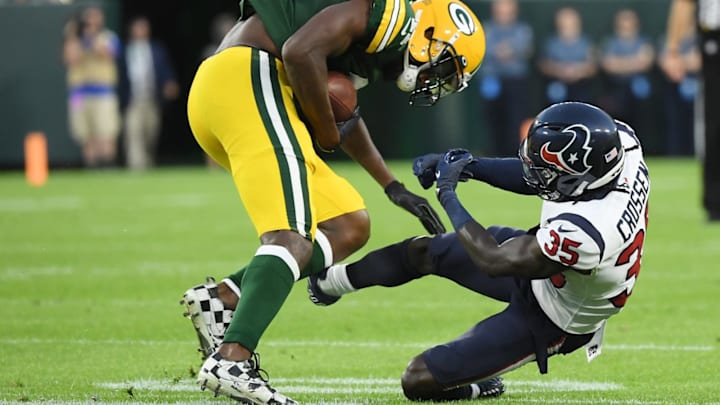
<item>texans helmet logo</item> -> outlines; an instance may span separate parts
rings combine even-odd
[[[572,174],[583,174],[589,171],[593,167],[588,164],[587,158],[592,150],[589,145],[590,137],[590,130],[585,126],[580,124],[576,124],[565,128],[560,132],[572,134],[572,138],[560,151],[554,152],[549,149],[551,142],[544,143],[540,150],[541,158],[546,162],[555,166],[559,169]]]

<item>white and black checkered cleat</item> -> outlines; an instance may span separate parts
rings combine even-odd
[[[260,369],[257,355],[253,355],[253,358],[240,362],[225,360],[216,352],[205,360],[198,374],[198,381],[201,386],[201,390],[210,390],[215,396],[223,395],[245,404],[294,405],[299,404],[269,386],[267,379],[263,377],[264,371]]]
[[[478,398],[491,398],[498,397],[504,393],[505,389],[503,381],[501,377],[494,377],[487,380],[472,384],[470,385],[473,390],[473,399]]]
[[[200,346],[199,351],[201,352],[203,360],[217,350],[222,342],[233,315],[233,311],[225,308],[218,296],[217,285],[212,277],[208,277],[205,284],[198,285],[186,291],[180,303],[185,307],[184,316],[190,319],[196,331]]]
[[[339,296],[335,296],[329,295],[323,292],[318,285],[318,281],[325,278],[320,276],[320,274],[325,274],[325,272],[321,272],[323,273],[313,274],[307,277],[307,290],[309,295],[309,299],[316,305],[321,306],[328,306],[333,304],[341,298]]]

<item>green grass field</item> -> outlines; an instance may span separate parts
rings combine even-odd
[[[0,173],[0,404],[48,401],[53,404],[88,403],[233,403],[199,391],[192,378],[200,363],[193,331],[178,302],[184,290],[211,275],[221,278],[243,265],[257,248],[256,238],[228,176],[221,172],[198,169],[162,169],[142,175],[119,172],[54,172],[44,188],[30,188],[19,173]],[[639,281],[624,312],[608,321],[603,355],[588,365],[583,352],[550,359],[550,374],[540,376],[534,363],[506,375],[507,394],[487,403],[630,404],[720,404],[720,225],[708,225],[700,206],[699,165],[692,161],[650,160],[652,187],[649,229]],[[408,361],[428,346],[455,338],[477,321],[502,309],[503,305],[471,293],[443,279],[429,277],[395,289],[372,288],[346,297],[330,308],[314,307],[307,298],[304,282],[299,282],[257,349],[275,387],[305,404],[403,404],[399,378]],[[365,197],[373,221],[371,241],[360,254],[423,231],[414,218],[393,206],[364,172],[351,164],[334,164],[337,171],[351,180]],[[460,194],[480,223],[530,227],[539,219],[539,198],[513,196],[477,183],[461,185]],[[392,169],[415,191],[420,190],[409,172],[409,162],[395,162]],[[421,191],[438,207],[431,192]]]

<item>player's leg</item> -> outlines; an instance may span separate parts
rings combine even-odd
[[[309,292],[312,301],[324,305],[331,305],[343,294],[372,286],[394,287],[432,273],[450,279],[467,288],[492,298],[507,302],[510,298],[510,293],[514,285],[511,278],[492,278],[476,268],[460,243],[455,233],[451,233],[430,237],[424,236],[411,238],[403,241],[371,252],[355,263],[334,265],[322,273],[309,279]],[[499,243],[518,235],[527,233],[523,230],[503,227],[492,227],[488,229]]]
[[[243,272],[238,287],[242,292],[220,348],[206,359],[198,375],[203,386],[233,398],[246,398],[259,403],[294,403],[270,387],[261,377],[254,352],[262,335],[284,302],[293,284],[300,277],[300,268],[305,267],[312,256],[315,221],[311,199],[313,152],[309,134],[298,117],[286,86],[280,84],[279,63],[265,53],[247,48],[231,48],[205,62],[198,72],[191,93],[188,107],[191,124],[198,141],[209,154],[215,158],[218,142],[228,157],[218,159],[222,163],[227,162],[240,197],[261,240],[262,244]],[[218,140],[206,142],[204,137],[208,135]]]
[[[570,335],[555,326],[545,315],[537,304],[527,281],[518,282],[518,287],[513,291],[511,303],[505,310],[480,322],[464,334],[453,341],[430,348],[412,360],[401,377],[404,394],[411,400],[436,400],[471,399],[480,396],[498,396],[503,390],[499,376],[533,361],[537,362],[540,373],[547,373],[547,358],[555,354],[572,352],[589,341],[592,335]]]

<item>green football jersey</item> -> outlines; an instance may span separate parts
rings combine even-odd
[[[349,48],[344,54],[328,59],[328,69],[356,76],[356,86],[364,80],[371,82],[382,78],[387,65],[401,63],[403,54],[412,31],[413,23],[413,11],[409,0],[374,0],[371,6],[369,22],[363,37]],[[278,49],[281,49],[286,40],[319,11],[331,5],[340,3],[346,0],[247,0],[262,20],[268,33]]]

